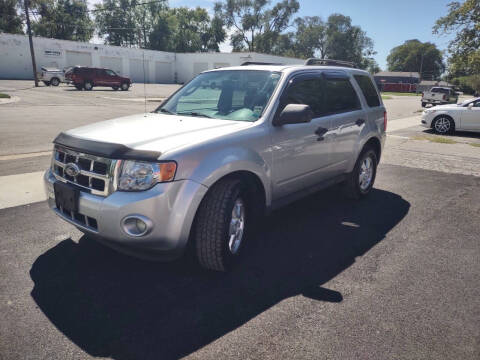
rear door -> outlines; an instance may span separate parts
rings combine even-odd
[[[362,107],[356,91],[352,84],[349,74],[343,71],[328,71],[324,72],[325,80],[326,114],[330,116],[332,124],[332,130],[334,134],[334,146],[332,154],[332,167],[335,174],[346,172],[356,152],[356,145],[359,140],[360,133],[365,126],[367,118],[366,112]]]

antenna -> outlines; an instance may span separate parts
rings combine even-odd
[[[143,60],[143,71],[144,83],[143,81],[144,89],[144,117],[147,117],[147,102],[146,85],[146,81],[145,64],[145,51],[142,52]]]

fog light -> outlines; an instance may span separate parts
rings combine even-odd
[[[153,227],[153,224],[151,220],[143,216],[139,215],[132,215],[125,217],[122,221],[122,228],[124,232],[131,236],[139,237],[145,235],[149,233]]]

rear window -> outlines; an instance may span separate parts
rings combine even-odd
[[[366,100],[368,106],[371,107],[376,107],[380,106],[380,100],[377,92],[370,78],[370,77],[363,75],[354,75],[354,77],[358,84]]]
[[[432,88],[431,92],[435,92],[440,93],[449,94],[450,90],[449,92],[449,89],[439,88]]]
[[[349,80],[350,79],[326,79],[325,84],[325,110],[327,114],[339,113],[357,110],[361,108],[357,94]]]

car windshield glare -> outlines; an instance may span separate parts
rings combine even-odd
[[[277,72],[258,70],[220,70],[200,74],[182,88],[160,107],[155,111],[167,114],[198,117],[203,117],[237,121],[256,121],[262,114],[279,81],[281,74]]]

